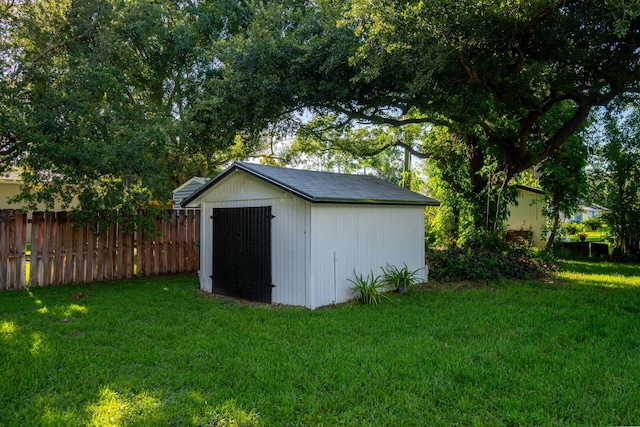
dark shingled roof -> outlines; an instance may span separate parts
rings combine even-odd
[[[241,170],[276,186],[312,203],[339,203],[412,205],[439,206],[439,201],[402,188],[373,176],[344,174],[293,169],[241,162],[237,162],[201,188],[182,203],[183,207],[194,201],[223,178],[236,170]]]

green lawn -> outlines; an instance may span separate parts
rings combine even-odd
[[[200,294],[195,277],[140,279],[127,282],[3,292],[0,298],[0,426],[147,425],[383,426],[440,425],[640,425],[640,320],[640,267],[567,262],[559,276],[542,282],[436,285],[371,306],[349,304],[313,311],[302,309],[243,304]]]

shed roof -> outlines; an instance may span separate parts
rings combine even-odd
[[[543,190],[539,188],[531,186],[528,186],[517,184],[516,187],[517,188],[522,190],[531,192],[542,195],[545,194]]]
[[[270,166],[241,162],[237,162],[207,183],[183,202],[184,207],[196,201],[210,188],[214,186],[227,175],[239,170],[245,172],[293,194],[311,203],[383,204],[408,205],[439,206],[439,201],[402,188],[373,176],[344,174],[293,169]]]

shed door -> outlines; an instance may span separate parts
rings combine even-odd
[[[213,210],[213,239],[212,292],[255,301],[271,303],[272,286],[271,273],[271,206],[264,207],[222,208]]]

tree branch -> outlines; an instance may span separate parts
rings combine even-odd
[[[481,82],[481,80],[476,71],[470,66],[467,63],[460,53],[459,56],[459,60],[463,67],[468,77],[470,82],[474,82],[477,83]]]
[[[538,27],[558,9],[568,4],[578,2],[575,0],[560,0],[540,11],[529,23],[522,34],[516,53],[518,58],[516,62],[509,67],[509,73],[513,74],[517,74],[521,72],[524,66],[528,52],[531,39],[538,29]]]
[[[34,58],[32,62],[35,63],[51,52],[55,50],[66,46],[72,43],[75,43],[91,38],[95,29],[95,24],[92,24],[87,30],[86,32],[75,37],[74,38],[59,42],[48,46]]]
[[[393,145],[404,148],[404,149],[408,151],[414,156],[421,159],[428,159],[432,157],[432,156],[426,153],[417,150],[405,143],[399,141],[395,141]]]
[[[430,124],[448,127],[452,125],[450,122],[441,118],[427,117],[415,117],[404,119],[400,119],[373,114],[368,114],[358,110],[350,109],[336,105],[330,107],[326,107],[343,114],[353,119],[364,120],[372,124],[381,125],[389,125],[397,127],[412,124]]]

